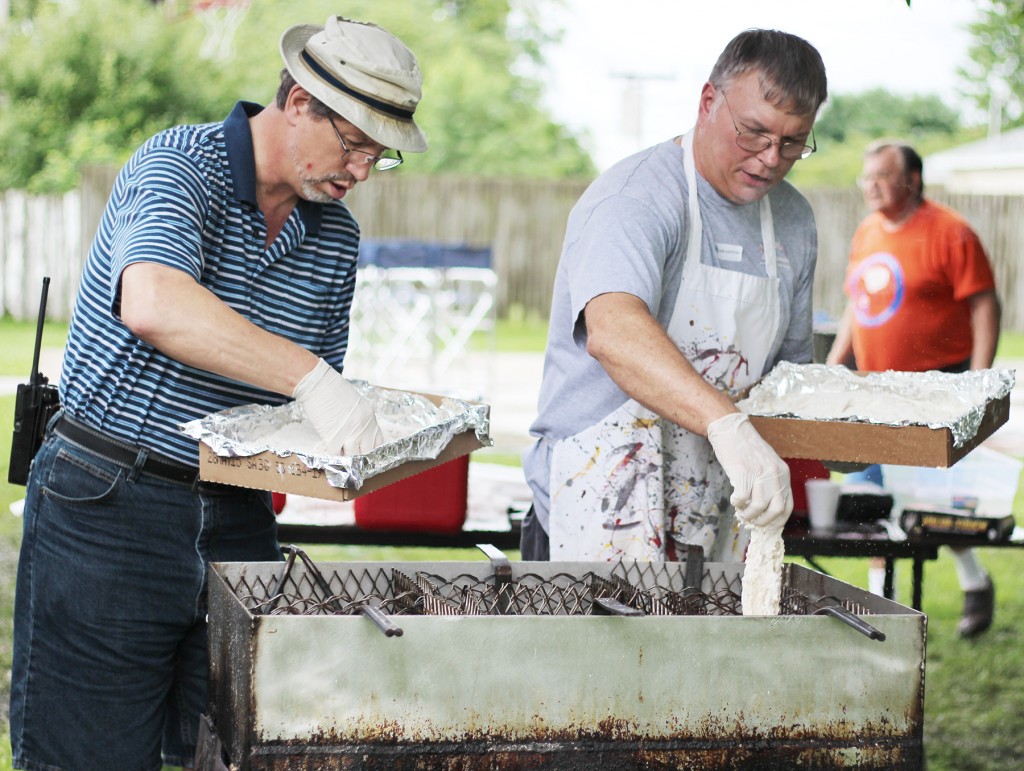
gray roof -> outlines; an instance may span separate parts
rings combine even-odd
[[[1024,127],[1003,132],[995,136],[972,142],[924,157],[924,174],[926,183],[940,184],[950,173],[960,170],[985,170],[1024,169]]]

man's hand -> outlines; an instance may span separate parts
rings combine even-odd
[[[743,413],[736,412],[728,414],[710,423],[707,430],[708,438],[717,457],[734,488],[730,501],[735,508],[738,517],[750,526],[783,526],[792,511],[793,503],[788,466],[760,436]]]
[[[376,420],[372,407],[345,378],[321,358],[315,368],[306,374],[294,389],[293,396],[300,404],[319,435],[327,444],[330,451],[345,455],[365,454],[383,442],[383,435]]]

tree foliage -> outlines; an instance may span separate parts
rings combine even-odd
[[[935,96],[901,97],[876,88],[866,93],[834,96],[827,104],[815,126],[820,152],[807,161],[796,165],[789,178],[798,184],[846,185],[852,183],[862,164],[862,151],[867,143],[882,136],[899,137],[913,142],[922,155],[941,151],[982,137],[985,126],[963,126],[959,114]],[[981,114],[989,114],[994,94],[998,99],[1002,129],[1024,124],[1024,41],[1024,2],[1020,0],[978,0],[975,21],[967,26],[973,41],[968,50],[969,65],[957,71],[964,86],[961,93],[980,109]]]
[[[994,95],[999,99],[1000,123],[1005,127],[1013,127],[1024,124],[1024,80],[1021,73],[1024,66],[1024,4],[1019,0],[983,0],[979,3],[978,20],[967,26],[974,40],[968,52],[971,63],[957,71],[966,84],[964,92],[985,113],[989,113]]]
[[[238,98],[268,103],[276,92],[282,61],[278,52],[281,33],[292,23],[321,23],[339,10],[334,0],[293,0],[288,3],[253,2],[237,30],[231,56],[213,62],[200,57],[205,27],[188,2],[157,4],[133,0],[18,0],[19,18],[3,30],[0,51],[0,189],[22,187],[39,192],[73,188],[82,165],[122,162],[146,137],[173,124],[221,120]],[[415,51],[425,78],[424,97],[416,117],[431,141],[429,153],[411,156],[402,173],[437,172],[561,177],[593,174],[593,164],[574,136],[539,108],[541,83],[517,72],[522,61],[538,63],[546,34],[536,22],[535,0],[520,1],[513,12],[507,0],[405,0],[387,3],[353,0],[345,4],[344,13],[351,18],[375,21],[395,33]]]
[[[863,151],[870,141],[883,137],[892,137],[912,142],[922,155],[943,150],[975,136],[973,132],[962,127],[958,111],[944,104],[938,95],[901,96],[882,89],[872,89],[864,92],[832,95],[824,107],[814,129],[819,149],[817,153],[795,165],[788,178],[799,186],[848,186],[853,184],[862,167]]]
[[[431,141],[428,153],[411,155],[401,173],[454,173],[552,178],[593,175],[595,168],[577,138],[541,107],[544,71],[542,49],[554,37],[540,22],[540,9],[551,0],[349,0],[340,9],[336,0],[252,1],[234,37],[233,54],[212,62],[200,57],[206,27],[189,0],[9,0],[11,22],[0,30],[0,189],[23,186],[38,192],[74,187],[82,164],[121,163],[147,136],[172,124],[221,120],[238,98],[267,103],[274,97],[282,63],[277,49],[282,31],[294,23],[320,23],[339,10],[351,18],[375,21],[400,36],[416,53],[424,73],[424,97],[416,116]],[[863,145],[879,136],[898,136],[912,140],[924,151],[937,151],[977,135],[962,127],[958,113],[934,95],[899,96],[876,88],[866,93],[835,95],[825,107],[815,128],[820,152],[795,167],[791,178],[801,184],[851,184],[859,169]],[[978,20],[969,27],[975,41],[970,50],[971,65],[960,71],[971,99],[987,110],[992,87],[1000,89],[1007,126],[1024,123],[1024,80],[1020,76],[1024,47],[1024,3],[1019,0],[979,0]]]
[[[223,112],[221,95],[226,79],[210,73],[197,54],[201,29],[141,3],[118,0],[80,0],[74,3],[40,2],[36,16],[8,26],[0,53],[0,188],[25,187],[36,192],[73,187],[80,165],[123,161],[127,153],[149,135],[175,122],[210,120]]]
[[[839,94],[829,100],[815,124],[815,133],[819,138],[841,143],[853,136],[879,137],[884,136],[898,136],[911,141],[933,134],[955,135],[961,129],[959,113],[947,105],[936,95],[917,95],[906,97],[890,93],[884,89],[878,88],[855,94]]]
[[[415,114],[431,145],[427,154],[410,156],[404,173],[437,172],[551,178],[593,175],[594,165],[575,136],[540,107],[542,83],[519,72],[525,63],[541,63],[540,48],[550,39],[537,22],[536,0],[517,2],[514,12],[507,0],[406,0],[384,4],[373,0],[353,0],[344,6],[347,17],[374,21],[397,35],[415,52],[424,76],[423,99]],[[251,41],[253,49],[276,51],[281,32],[291,24],[315,21],[319,24],[338,11],[334,0],[307,0],[285,4],[253,4],[239,31],[240,38]],[[260,67],[251,69],[253,89],[275,87],[281,59],[266,57]]]

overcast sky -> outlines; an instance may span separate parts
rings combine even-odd
[[[909,9],[904,0],[704,0],[566,0],[564,11],[549,6],[545,24],[566,30],[561,44],[547,49],[547,105],[558,120],[591,136],[585,143],[601,169],[638,149],[683,132],[692,125],[700,90],[721,50],[735,34],[749,27],[775,28],[800,35],[819,48],[826,66],[830,93],[853,93],[880,86],[898,94],[938,94],[949,106],[965,107],[957,92],[956,68],[967,64],[970,39],[965,25],[977,17],[975,0],[913,0]]]

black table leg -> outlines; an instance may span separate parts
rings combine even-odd
[[[923,578],[924,560],[919,557],[913,557],[913,589],[912,606],[914,610],[921,611],[922,607],[922,596]]]

